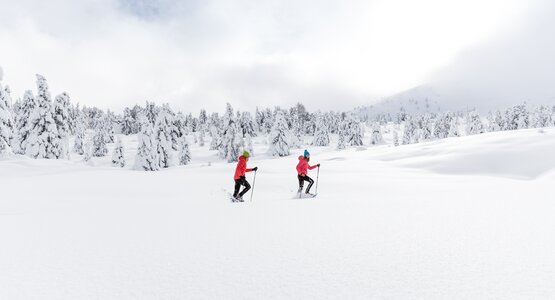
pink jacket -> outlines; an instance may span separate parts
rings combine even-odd
[[[304,158],[305,157],[301,155],[300,157],[299,155],[299,162],[296,167],[296,169],[299,175],[306,175],[308,170],[311,170],[317,167],[317,165],[311,166],[308,163]]]

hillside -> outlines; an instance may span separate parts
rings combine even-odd
[[[498,132],[395,147],[388,145],[335,151],[333,146],[311,148],[313,163],[321,163],[317,199],[294,199],[296,154],[283,158],[273,158],[264,154],[267,148],[263,138],[255,138],[255,154],[248,166],[259,166],[252,202],[230,203],[225,192],[232,190],[234,165],[219,161],[216,152],[192,145],[192,164],[154,172],[144,172],[110,167],[109,157],[93,158],[92,165],[82,162],[81,156],[72,154],[71,160],[35,160],[20,156],[0,157],[0,183],[9,192],[0,199],[0,267],[0,299],[123,299],[146,298],[175,299],[273,299],[464,298],[547,298],[554,294],[555,240],[553,183],[555,179],[555,128]],[[128,166],[132,165],[136,147],[136,136],[123,136]],[[252,184],[252,173],[246,176]]]

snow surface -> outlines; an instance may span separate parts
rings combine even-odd
[[[217,153],[191,143],[192,163],[156,172],[132,171],[137,136],[123,137],[128,167],[123,169],[111,167],[111,153],[104,158],[93,158],[92,166],[73,153],[71,160],[35,160],[20,156],[0,157],[0,299],[418,299],[550,299],[555,293],[555,201],[553,189],[555,177],[555,128],[492,133],[398,147],[387,145],[334,151],[335,143],[327,147],[311,147],[312,163],[322,163],[317,198],[291,199],[298,187],[295,171],[297,154],[277,159],[264,154],[268,147],[261,138],[254,139],[255,155],[248,166],[259,166],[252,202],[231,203],[225,195],[233,189],[232,178],[235,166],[217,159]],[[308,174],[316,178],[315,169]]]

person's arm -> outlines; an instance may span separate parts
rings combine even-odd
[[[320,166],[320,164],[316,164],[318,165],[314,165],[312,166],[308,165],[308,169],[311,170],[316,168]]]

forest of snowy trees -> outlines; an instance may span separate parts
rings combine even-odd
[[[491,112],[484,116],[474,110],[466,111],[410,114],[401,109],[395,116],[381,115],[371,118],[362,118],[351,112],[308,112],[301,103],[289,108],[256,108],[254,114],[234,110],[231,104],[227,103],[223,116],[216,112],[210,113],[203,109],[197,115],[174,111],[168,104],[160,105],[147,101],[145,105],[126,108],[120,113],[75,104],[68,94],[64,92],[52,98],[46,78],[36,74],[36,92],[29,90],[14,102],[11,90],[0,81],[0,154],[25,155],[32,158],[67,159],[72,155],[80,155],[84,161],[109,155],[107,144],[116,143],[112,154],[112,165],[123,168],[128,160],[124,156],[123,145],[117,135],[137,135],[138,144],[133,169],[152,171],[172,167],[172,157],[176,156],[180,165],[188,164],[191,160],[189,137],[200,147],[216,151],[221,159],[230,162],[235,162],[244,148],[254,154],[253,137],[263,137],[269,145],[269,154],[276,156],[290,156],[291,150],[309,146],[329,146],[339,150],[352,146],[365,146],[389,144],[394,146],[496,131],[555,126],[555,107],[541,106],[531,109],[524,104]]]

